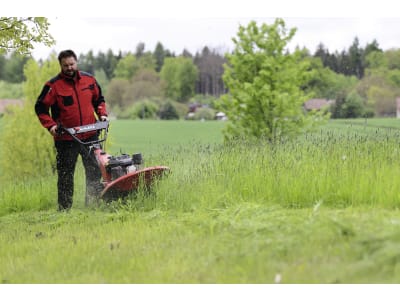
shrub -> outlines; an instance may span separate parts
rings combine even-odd
[[[214,120],[215,118],[215,110],[212,109],[207,107],[201,107],[200,109],[199,107],[191,118],[188,119],[192,120]]]
[[[3,99],[22,99],[23,97],[23,84],[21,83],[11,83],[0,80],[0,98]]]
[[[38,177],[52,174],[55,160],[55,153],[53,139],[46,129],[43,128],[38,120],[34,110],[34,104],[45,82],[59,72],[59,67],[58,62],[55,57],[50,61],[46,61],[41,67],[33,60],[28,61],[25,66],[24,73],[27,80],[24,84],[25,99],[23,108],[17,107],[12,108],[11,113],[6,113],[2,120],[2,127],[0,141],[0,163],[1,175],[2,180],[17,180],[32,177]]]
[[[153,119],[157,118],[158,105],[157,104],[153,102],[148,100],[143,100],[145,101],[140,101],[135,103],[129,107],[125,110],[121,111],[121,112],[118,116],[119,118],[124,119]]]
[[[175,107],[172,102],[168,102],[161,106],[161,107],[158,113],[159,118],[163,120],[168,120],[179,119],[179,115],[176,108]]]

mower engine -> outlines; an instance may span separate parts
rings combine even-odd
[[[136,153],[131,156],[127,154],[123,154],[119,156],[110,156],[108,161],[106,165],[106,169],[107,173],[111,175],[111,180],[114,180],[120,177],[125,175],[139,170],[143,168],[143,159],[141,153]]]

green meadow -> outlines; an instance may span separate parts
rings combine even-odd
[[[88,208],[84,206],[84,183],[83,168],[78,164],[75,177],[74,207],[68,212],[57,212],[56,177],[34,178],[25,182],[0,183],[0,283],[264,283],[400,283],[400,184],[400,121],[395,119],[355,120],[335,120],[311,133],[272,145],[266,142],[252,143],[240,140],[227,144],[223,143],[222,122],[156,121],[112,121],[106,151],[113,154],[142,152],[146,166],[165,165],[171,168],[170,174],[155,184],[150,194],[141,190],[125,200]]]

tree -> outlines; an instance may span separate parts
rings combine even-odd
[[[344,75],[348,76],[352,75],[352,66],[349,55],[348,54],[344,49],[339,55],[338,53],[338,73],[344,74]]]
[[[105,72],[101,67],[100,69],[96,69],[94,72],[95,77],[101,88],[103,96],[104,95],[108,92],[107,91],[108,85],[110,81],[109,81]]]
[[[6,60],[5,65],[3,71],[4,80],[11,83],[22,83],[24,80],[24,66],[29,59],[27,56],[19,54],[18,52],[13,52],[10,56],[8,60]]]
[[[365,61],[367,68],[375,69],[382,68],[387,69],[388,67],[388,59],[383,52],[379,51],[375,51],[368,53],[365,58]],[[366,71],[368,72],[369,70],[367,69]]]
[[[181,56],[189,58],[192,58],[193,56],[190,52],[190,51],[186,49],[185,48],[182,52]]]
[[[300,51],[296,51],[292,54],[287,53],[286,46],[295,34],[296,29],[286,30],[283,19],[276,19],[273,25],[262,24],[259,28],[255,21],[251,21],[247,27],[239,26],[237,37],[232,39],[235,45],[234,53],[226,55],[228,62],[225,66],[224,81],[229,90],[229,94],[222,96],[222,108],[226,113],[230,122],[224,133],[226,139],[239,136],[247,138],[264,138],[273,142],[283,136],[288,136],[296,134],[309,124],[313,124],[316,119],[313,115],[306,115],[303,111],[303,104],[308,98],[300,87],[308,81],[308,62],[299,58],[303,55]]]
[[[366,100],[364,105],[377,116],[391,116],[395,115],[396,109],[396,104],[395,100],[400,94],[400,90],[399,86],[400,76],[398,70],[389,70],[379,65],[374,69],[372,68],[367,70],[366,76],[357,83],[357,93]]]
[[[137,44],[136,49],[135,55],[138,59],[139,58],[143,55],[144,55],[145,51],[145,44],[142,42],[141,42]]]
[[[154,55],[153,56],[155,63],[155,70],[159,73],[164,63],[164,59],[167,57],[171,57],[172,55],[169,50],[164,49],[163,44],[162,46],[161,42],[158,42],[152,55]]]
[[[391,49],[384,52],[386,59],[387,57],[388,64],[388,68],[391,69],[400,69],[400,49]]]
[[[95,68],[95,58],[92,50],[90,50],[86,55],[82,54],[79,55],[78,65],[80,70],[87,72],[91,74],[94,74]]]
[[[6,52],[15,51],[21,54],[28,54],[34,47],[34,43],[42,43],[48,46],[52,46],[55,42],[52,36],[48,32],[49,24],[47,18],[41,17],[0,17],[0,54]]]
[[[310,76],[309,80],[306,85],[305,90],[311,94],[312,94],[314,98],[337,99],[343,95],[348,93],[356,86],[357,82],[357,78],[354,76],[346,76],[342,74],[338,74],[333,71],[327,67],[323,67],[320,58],[315,57],[311,58],[306,58],[310,63]]]
[[[321,61],[324,67],[328,65],[329,57],[329,52],[321,42],[317,47],[317,49],[314,55],[314,57],[320,57]]]
[[[108,84],[107,89],[105,96],[107,102],[113,109],[118,108],[123,108],[127,106],[127,105],[124,101],[124,96],[129,86],[129,82],[127,79],[115,78]]]
[[[104,65],[102,66],[107,76],[108,80],[111,80],[113,75],[114,69],[115,69],[119,59],[116,55],[114,55],[112,50],[110,48],[106,53]]]
[[[338,55],[332,54],[329,53],[329,52],[322,43],[320,43],[317,48],[316,53],[315,51],[314,57],[319,57],[321,60],[324,67],[327,67],[333,71],[338,73],[339,72]]]
[[[213,95],[217,97],[226,92],[223,82],[222,77],[224,71],[223,64],[226,63],[225,58],[214,50],[210,50],[208,47],[204,47],[201,53],[196,53],[194,60],[195,65],[198,67],[199,72],[199,76],[197,82],[196,89],[196,93],[207,95]]]
[[[193,64],[192,59],[188,58],[182,56],[179,60],[181,64],[179,69],[180,89],[180,95],[177,99],[181,102],[186,102],[194,95],[195,83],[198,77],[198,71],[197,67]]]
[[[362,98],[356,91],[351,91],[347,96],[344,102],[341,107],[341,117],[346,118],[358,118],[363,116],[364,112],[364,102]]]
[[[136,61],[136,57],[131,53],[128,53],[128,54],[119,60],[114,71],[114,77],[116,78],[130,80],[134,74],[135,70],[134,69],[134,65]]]
[[[1,54],[0,55],[0,80],[5,80],[4,71],[4,70],[6,63],[6,59],[5,55]]]
[[[349,56],[351,72],[351,75],[355,75],[359,79],[363,77],[364,75],[364,51],[363,49],[359,47],[359,41],[357,37],[355,37],[353,43],[349,49]]]
[[[151,53],[143,53],[139,58],[129,52],[126,56],[119,60],[114,72],[115,77],[118,78],[130,80],[136,75],[139,70],[146,69],[155,70],[156,66],[155,60]]]
[[[133,67],[134,69],[133,76],[137,74],[139,70],[145,69],[150,70],[155,70],[156,68],[156,64],[155,60],[153,56],[150,52],[147,52],[136,58],[138,59],[134,62]]]
[[[372,43],[367,43],[367,44],[364,51],[364,59],[369,54],[373,52],[383,52],[382,49],[379,48],[379,45],[375,38]]]
[[[160,72],[160,77],[161,79],[164,83],[164,97],[176,100],[178,98],[179,90],[179,83],[177,79],[176,81],[178,70],[178,66],[175,62],[176,58],[165,58],[163,66]]]
[[[164,64],[160,73],[160,77],[166,84],[164,93],[166,97],[181,102],[185,102],[193,96],[194,94],[195,83],[197,79],[198,75],[198,71],[191,58],[181,56],[177,57],[170,57],[165,59]]]
[[[387,87],[371,86],[368,90],[368,101],[374,103],[375,103],[375,114],[380,117],[389,117],[387,116],[394,117],[396,114],[396,103],[394,100],[398,95],[398,90],[394,90]]]
[[[331,82],[332,82],[331,78],[338,74],[333,72],[330,68],[323,66],[322,59],[320,55],[314,55],[317,57],[308,58],[304,58],[309,61],[310,65],[310,78],[306,85],[305,90],[311,94],[313,98],[322,98],[333,99],[332,95],[331,95],[330,91],[332,87]]]
[[[162,92],[160,80],[158,73],[156,71],[147,69],[143,69],[138,71],[136,75],[132,79],[124,94],[122,98],[125,106],[129,106],[135,102],[146,99],[157,98],[161,96]]]

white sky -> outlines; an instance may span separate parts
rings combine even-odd
[[[124,52],[130,51],[134,52],[138,43],[143,42],[148,50],[152,51],[159,40],[165,48],[179,54],[186,48],[193,54],[206,46],[224,51],[233,49],[232,38],[236,36],[239,25],[247,25],[250,20],[256,20],[259,24],[263,23],[272,24],[277,17],[284,18],[287,29],[297,27],[297,32],[290,46],[307,47],[313,54],[320,41],[332,52],[347,49],[357,35],[361,48],[376,39],[382,49],[400,48],[400,10],[395,0],[366,1],[336,0],[327,1],[319,0],[237,0],[143,0],[139,1],[131,0],[71,0],[64,2],[55,2],[27,1],[23,4],[15,0],[2,10],[2,16],[38,15],[48,17],[51,24],[49,30],[56,41],[56,45],[50,48],[39,44],[33,52],[35,58],[47,58],[53,49],[56,53],[65,49],[72,49],[78,54],[93,50],[95,54],[100,50],[104,52],[111,48],[115,53],[120,50]]]
[[[56,40],[56,45],[50,48],[45,46],[38,46],[33,53],[35,58],[47,58],[52,50],[56,52],[65,49],[73,49],[77,53],[87,53],[90,49],[96,53],[100,50],[104,52],[111,48],[116,54],[119,50],[125,52],[130,51],[134,52],[138,43],[143,42],[146,50],[153,51],[158,41],[162,43],[164,47],[179,55],[185,48],[194,54],[205,46],[224,52],[233,48],[232,37],[236,36],[239,25],[247,25],[250,20],[255,19],[259,24],[263,23],[272,24],[276,18],[213,17],[199,17],[192,19],[150,18],[107,17],[101,18],[71,18],[60,16],[62,17],[49,17],[51,34]],[[382,49],[395,48],[400,48],[400,18],[346,18],[288,17],[284,18],[287,28],[297,27],[296,34],[292,41],[291,46],[304,46],[314,53],[318,44],[322,42],[331,52],[340,51],[349,47],[357,35],[362,47],[376,39]]]

